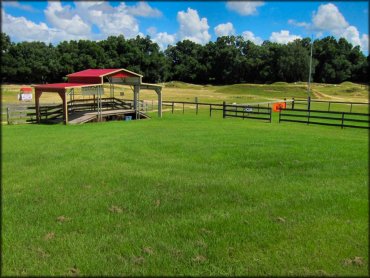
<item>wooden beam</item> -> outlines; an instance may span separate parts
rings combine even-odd
[[[158,96],[158,115],[161,119],[162,117],[162,97],[161,88],[156,88],[155,90]]]
[[[62,91],[58,92],[59,96],[62,98],[63,104],[63,116],[64,124],[67,125],[68,123],[68,103],[66,97],[66,92],[64,88]]]
[[[134,109],[136,113],[136,119],[138,119],[139,115],[139,99],[140,85],[136,84],[135,86],[134,84]]]
[[[39,89],[35,89],[35,99],[36,115],[36,122],[39,123],[40,123],[40,104],[39,100],[42,94],[42,91]]]

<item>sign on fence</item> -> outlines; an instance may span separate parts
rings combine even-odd
[[[32,93],[21,93],[19,94],[18,95],[18,100],[23,101],[31,101],[32,99]]]
[[[283,109],[286,109],[286,103],[284,102],[276,102],[278,103],[274,103],[272,106],[274,112],[279,112]]]

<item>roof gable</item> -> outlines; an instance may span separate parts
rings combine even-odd
[[[70,74],[67,75],[67,77],[102,77],[120,74],[124,74],[126,76],[135,76],[142,77],[142,75],[136,73],[125,69],[88,69],[86,70],[85,70],[77,72]]]

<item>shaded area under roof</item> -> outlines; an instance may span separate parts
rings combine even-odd
[[[33,87],[36,89],[43,89],[58,90],[70,88],[76,88],[90,86],[97,86],[102,84],[95,84],[77,83],[53,83],[51,84],[44,84],[34,85]]]

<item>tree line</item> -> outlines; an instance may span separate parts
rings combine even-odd
[[[311,38],[298,39],[287,44],[264,41],[261,46],[239,36],[227,36],[219,37],[216,41],[201,45],[188,40],[180,41],[163,51],[147,36],[127,39],[122,35],[109,37],[105,40],[97,41],[84,40],[74,41],[63,41],[56,45],[48,44],[41,42],[12,42],[7,34],[1,32],[1,74],[3,83],[41,83],[62,82],[67,74],[78,71],[91,68],[124,68],[144,75],[143,81],[156,83],[174,80],[200,84],[262,83],[307,81],[309,72]],[[354,46],[342,37],[338,41],[333,37],[329,36],[313,41],[312,81],[326,83],[339,83],[346,81],[364,83],[368,82],[368,74],[369,56],[365,56],[358,46]]]

